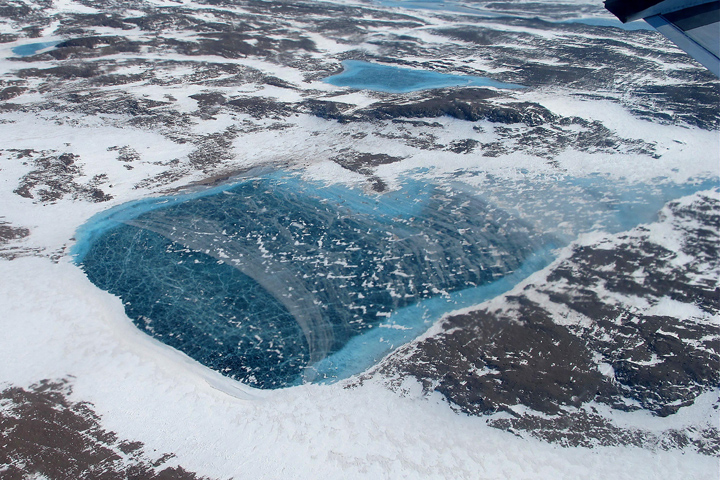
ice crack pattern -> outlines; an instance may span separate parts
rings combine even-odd
[[[655,219],[657,210],[669,199],[716,185],[715,178],[682,185],[662,181],[653,185],[617,183],[598,177],[543,181],[524,189],[490,179],[480,188],[452,182],[436,184],[406,179],[399,190],[371,195],[351,187],[310,182],[290,173],[258,171],[227,185],[191,194],[144,200],[112,209],[79,230],[75,257],[95,285],[122,298],[127,315],[143,331],[222,374],[259,388],[280,388],[304,383],[334,381],[363,371],[395,348],[417,336],[446,312],[479,304],[505,291],[552,260],[552,249],[569,243],[581,233],[598,229],[616,233]]]
[[[110,223],[92,241],[79,260],[92,283],[122,298],[128,315],[140,329],[223,374],[260,388],[277,388],[314,380],[311,366],[342,348],[350,339],[380,323],[397,309],[452,292],[493,282],[518,268],[525,259],[549,240],[478,197],[444,188],[407,185],[402,191],[373,198],[341,187],[314,188],[290,176],[271,175],[246,181],[216,193],[145,210],[142,214]]]

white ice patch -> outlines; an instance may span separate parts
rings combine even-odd
[[[598,363],[598,371],[603,375],[614,381],[615,379],[615,371],[611,364],[603,362],[599,362],[601,363]]]
[[[651,306],[646,311],[646,315],[666,316],[681,319],[702,319],[712,317],[708,313],[699,308],[696,304],[681,302],[668,297],[661,297],[658,302]],[[715,320],[720,327],[720,317],[715,316]]]
[[[53,0],[53,5],[54,9],[58,12],[67,13],[73,13],[92,14],[99,13],[100,10],[80,3],[72,0]]]

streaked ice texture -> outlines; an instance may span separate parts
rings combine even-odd
[[[498,209],[469,194],[410,184],[403,191],[372,198],[342,187],[314,188],[293,177],[271,176],[249,180],[219,192],[149,210],[118,223],[104,222],[106,229],[96,233],[79,260],[93,283],[123,298],[127,314],[143,330],[205,364],[232,377],[265,388],[281,387],[307,380],[305,369],[342,348],[348,340],[387,318],[396,309],[450,292],[493,282],[516,268],[547,240]]]
[[[430,71],[420,70],[390,66],[355,60],[342,61],[344,68],[343,73],[326,78],[325,82],[338,86],[372,90],[393,93],[404,93],[427,89],[463,86],[485,86],[508,89],[525,88],[520,85],[496,81],[485,77],[453,75]]]
[[[294,175],[275,172],[191,195],[151,199],[120,206],[93,220],[78,232],[77,260],[94,284],[122,298],[127,314],[140,329],[221,373],[260,388],[275,388],[347,377],[366,368],[392,348],[415,337],[447,311],[475,304],[499,294],[551,260],[550,249],[566,243],[576,234],[594,229],[619,231],[652,219],[661,204],[685,191],[700,189],[703,185],[619,186],[598,178],[539,184],[489,182],[484,189],[472,190],[465,184],[437,186],[418,181],[406,181],[400,190],[376,196],[343,186],[326,186],[302,180]]]

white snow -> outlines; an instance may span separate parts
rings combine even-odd
[[[256,391],[215,374],[179,353],[140,333],[124,314],[120,300],[94,287],[77,267],[64,260],[57,264],[41,258],[26,258],[0,262],[0,278],[11,280],[0,283],[0,329],[0,376],[5,384],[27,386],[43,378],[72,378],[72,399],[90,401],[102,418],[103,426],[125,438],[143,441],[148,451],[173,452],[178,456],[170,462],[215,478],[371,478],[594,479],[716,478],[717,458],[676,451],[652,452],[635,448],[561,448],[489,428],[482,419],[457,414],[437,398],[423,398],[420,389],[405,388],[406,396],[399,396],[374,382],[346,390],[342,384],[328,386],[310,385],[276,391]]]
[[[3,112],[0,121],[0,221],[31,229],[31,235],[11,246],[38,250],[42,256],[0,262],[0,386],[28,386],[43,379],[71,378],[73,400],[92,402],[105,427],[125,439],[143,441],[147,450],[178,455],[170,462],[215,478],[312,478],[623,479],[716,479],[720,459],[682,451],[656,452],[635,448],[562,448],[489,428],[484,419],[458,414],[438,397],[424,397],[421,386],[407,378],[397,393],[373,381],[350,389],[345,384],[301,386],[277,391],[258,391],[226,378],[138,331],[125,314],[120,300],[94,286],[66,256],[54,263],[45,257],[65,251],[78,227],[93,215],[115,205],[189,184],[205,175],[188,167],[170,184],[136,188],[137,183],[168,171],[175,158],[183,165],[195,145],[171,141],[160,132],[127,126],[127,119],[112,115],[83,115],[34,110],[30,113]],[[620,137],[654,142],[660,159],[634,154],[587,153],[570,149],[558,155],[554,166],[530,153],[518,152],[494,157],[415,148],[402,138],[406,127],[387,122],[341,124],[306,115],[285,118],[282,122],[226,112],[191,125],[188,134],[205,135],[221,132],[232,126],[247,127],[233,142],[234,158],[221,166],[224,172],[266,164],[294,167],[308,179],[366,186],[367,178],[330,160],[344,149],[402,157],[402,161],[377,167],[374,173],[393,189],[406,177],[461,181],[479,188],[490,175],[509,180],[599,174],[618,181],[652,183],[659,175],[681,183],[697,177],[718,176],[718,132],[642,121],[614,101],[581,99],[559,88],[514,92],[512,101],[536,101],[556,114],[600,121]],[[126,90],[138,97],[164,101],[168,94],[176,98],[172,107],[182,114],[194,111],[199,103],[188,97],[207,88],[183,81],[196,72],[191,63],[237,63],[296,85],[300,91],[256,84],[206,87],[229,96],[257,95],[294,103],[317,94],[362,108],[379,99],[373,93],[339,88],[320,81],[305,82],[302,70],[261,58],[231,60],[214,56],[194,56],[146,51],[83,60],[118,66],[115,75],[140,74],[151,68],[156,80],[175,84],[159,86],[142,81],[117,87],[102,87],[102,91]],[[110,202],[98,204],[64,198],[46,206],[12,193],[22,177],[35,168],[31,159],[12,160],[9,149],[33,149],[39,152],[77,154],[83,182],[101,173],[108,176],[101,189],[115,197]],[[697,419],[718,419],[712,408],[718,392],[709,392],[674,416],[662,420],[644,413],[605,412],[624,425],[638,425],[657,430],[696,424]],[[502,139],[491,122],[467,122],[445,117],[426,120],[440,127],[415,127],[413,135],[435,136],[439,145],[470,137],[486,144]],[[410,35],[426,46],[440,47],[449,40],[432,32],[439,27],[458,24],[431,11],[412,11],[428,25],[391,32]],[[316,33],[306,32],[321,52],[311,54],[327,62],[350,50],[380,51],[376,44],[345,45]],[[9,75],[21,68],[50,68],[56,61],[25,63],[8,61],[12,47],[36,41],[23,38],[0,46],[0,72]],[[665,298],[648,310],[700,320],[705,318],[697,308]],[[76,0],[53,0],[53,10],[61,15],[101,12]],[[651,224],[651,235],[678,252],[681,238],[666,224]],[[184,0],[149,0],[158,7],[183,5],[202,11],[197,17],[212,19],[217,8]],[[26,79],[31,90],[11,100],[25,107],[49,99],[46,93],[32,93],[42,80]],[[131,146],[140,156],[129,171],[108,147]],[[506,71],[481,58],[467,57],[462,65],[489,73]],[[557,309],[565,324],[586,325],[589,319]],[[547,269],[530,276],[513,291],[544,280]],[[60,23],[54,22],[45,27],[41,41],[63,40],[52,35]],[[185,40],[197,37],[195,33],[167,31],[162,35]],[[130,39],[152,37],[135,28],[121,33]],[[16,24],[2,19],[0,33],[17,32]],[[578,242],[588,244],[604,236],[593,231]],[[556,34],[534,29],[530,32],[549,41]],[[117,34],[114,28],[96,27],[95,34]],[[504,26],[504,31],[528,33],[527,27]],[[614,373],[610,364],[600,364],[600,371],[610,377]],[[477,22],[472,25],[500,29],[497,23]],[[440,332],[440,321],[420,338]],[[596,5],[588,0],[572,0],[571,4]],[[484,304],[500,308],[503,298]],[[407,61],[428,62],[422,57],[407,57]],[[367,2],[340,1],[372,8]],[[570,254],[564,248],[555,264]],[[141,10],[125,12],[128,16],[145,14]],[[457,68],[450,61],[441,68]]]
[[[53,0],[53,6],[58,12],[69,13],[78,13],[91,14],[98,13],[100,10],[80,3],[72,0]]]

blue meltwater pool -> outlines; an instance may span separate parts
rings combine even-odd
[[[575,225],[577,232],[600,228],[612,231],[650,220],[666,200],[682,193],[680,187],[623,189],[603,180],[570,180],[535,189],[523,185],[524,195],[512,195],[519,187],[496,182],[482,191],[459,185],[433,185],[425,181],[407,180],[399,190],[379,195],[344,186],[312,183],[290,173],[274,172],[245,177],[233,183],[200,192],[127,203],[96,216],[78,231],[74,258],[95,285],[122,298],[127,315],[139,329],[222,374],[259,388],[280,388],[308,382],[329,382],[361,372],[392,349],[419,335],[446,312],[476,304],[500,294],[552,260],[552,251],[572,239],[558,230],[558,225]],[[534,202],[530,215],[521,212]]]
[[[336,86],[349,87],[357,89],[364,89],[394,93],[404,93],[428,89],[465,86],[488,87],[507,89],[525,88],[520,85],[497,81],[484,77],[445,74],[433,71],[397,67],[353,60],[343,61],[344,72],[327,78],[326,82]]]

